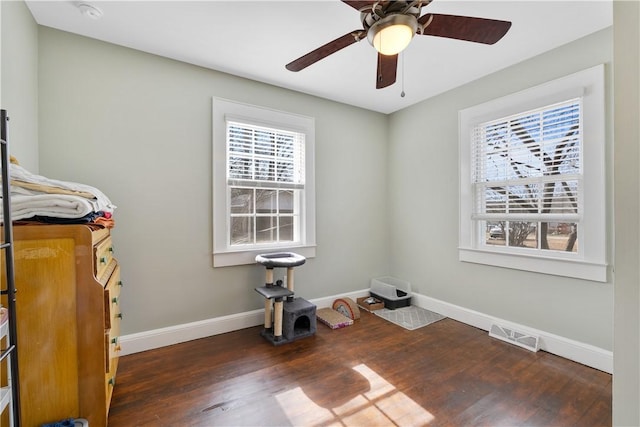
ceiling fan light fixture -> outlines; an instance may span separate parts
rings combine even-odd
[[[418,24],[414,15],[393,14],[385,17],[374,23],[369,29],[367,33],[367,37],[371,45],[380,53],[384,55],[394,55],[404,50],[409,44],[416,32]]]

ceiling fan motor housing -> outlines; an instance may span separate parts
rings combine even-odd
[[[387,3],[378,2],[374,3],[365,9],[361,9],[361,18],[363,26],[367,33],[367,38],[370,44],[379,52],[385,55],[395,55],[405,48],[416,33],[418,29],[418,20],[423,2],[416,2],[396,1]]]
[[[421,8],[431,1],[418,2],[394,1],[385,4],[375,3],[369,7],[361,9],[361,21],[365,30],[368,30],[377,23],[393,15],[403,15],[414,16],[417,20],[421,12]]]

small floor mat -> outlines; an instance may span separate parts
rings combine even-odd
[[[434,312],[415,306],[408,306],[393,310],[387,309],[376,310],[372,312],[385,319],[406,329],[411,330],[417,329],[446,318],[446,317]]]
[[[333,329],[336,329],[352,325],[353,324],[353,320],[345,316],[337,311],[330,308],[321,308],[316,311],[316,316],[317,320]]]

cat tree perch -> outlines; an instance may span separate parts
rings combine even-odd
[[[263,254],[256,256],[256,262],[266,268],[265,286],[255,288],[255,290],[265,298],[264,329],[261,335],[276,345],[315,334],[316,324],[315,312],[316,306],[301,298],[294,298],[294,268],[303,265],[306,261],[306,257],[290,252],[279,253]],[[287,286],[284,287],[274,282],[274,268],[287,268]]]

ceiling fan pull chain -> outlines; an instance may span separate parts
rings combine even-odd
[[[403,52],[401,53],[402,77],[402,88],[400,96],[403,98],[405,97],[404,84],[405,79],[404,78],[404,69],[405,71],[404,60],[405,52]]]
[[[383,75],[382,74],[382,64],[380,60],[380,56],[378,56],[377,67],[377,72],[378,82],[382,82]],[[382,40],[381,39],[381,42],[382,44]],[[382,39],[382,35],[381,38]]]

